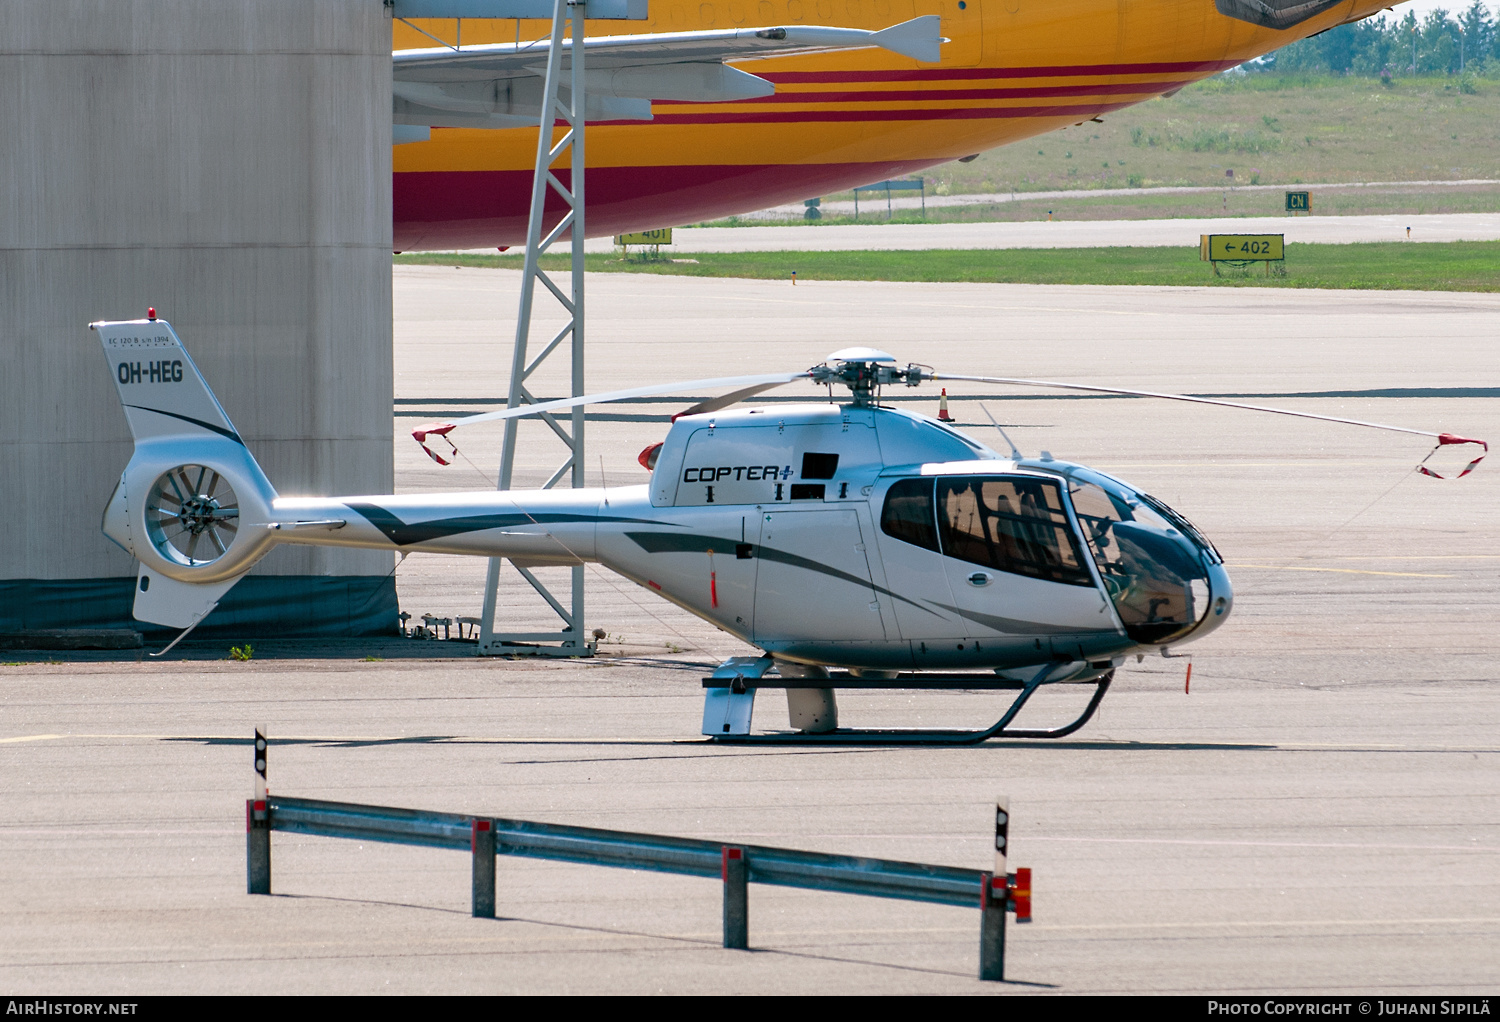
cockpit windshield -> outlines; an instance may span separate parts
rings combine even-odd
[[[1106,475],[1082,467],[1049,460],[1036,465],[1037,473],[997,476],[942,475],[898,480],[889,487],[879,519],[882,533],[952,558],[1005,572],[1064,584],[1093,587],[1095,582],[1082,548],[1086,544],[1128,637],[1142,645],[1164,645],[1182,640],[1213,615],[1222,621],[1232,596],[1219,554],[1202,533],[1171,507]],[[1057,477],[1065,479],[1083,545],[1071,525]]]
[[[1166,505],[1107,476],[1085,469],[1068,471],[1069,490],[1074,509],[1110,597],[1130,637],[1142,643],[1165,644],[1186,635],[1208,613],[1210,603],[1209,566],[1222,560],[1204,536],[1181,516]]]

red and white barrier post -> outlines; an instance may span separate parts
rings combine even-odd
[[[1004,967],[1006,912],[1015,911],[1017,923],[1029,923],[1031,919],[1031,869],[1019,868],[1014,874],[1007,872],[1009,815],[1007,798],[1002,796],[996,800],[995,817],[995,868],[993,872],[984,874],[981,895],[981,937],[979,979],[987,981],[1004,981]]]
[[[247,892],[251,894],[271,894],[271,873],[270,842],[271,828],[268,804],[267,769],[268,742],[263,729],[256,729],[253,742],[254,796],[246,805],[247,853]]]

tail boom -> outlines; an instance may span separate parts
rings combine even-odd
[[[600,523],[623,520],[609,509],[609,497],[621,491],[579,489],[564,491],[487,491],[425,495],[373,495],[327,498],[278,498],[271,509],[275,520],[267,531],[280,543],[326,545],[511,558],[531,564],[576,564],[597,560],[596,533]]]

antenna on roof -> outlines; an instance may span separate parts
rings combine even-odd
[[[981,408],[1004,439],[1010,448],[1013,460],[1020,461],[1024,457],[1019,451],[1001,426],[985,405],[981,403]]]

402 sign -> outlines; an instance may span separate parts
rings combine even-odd
[[[1210,235],[1205,237],[1202,247],[1202,258],[1211,261],[1279,261],[1285,258],[1284,235]]]

